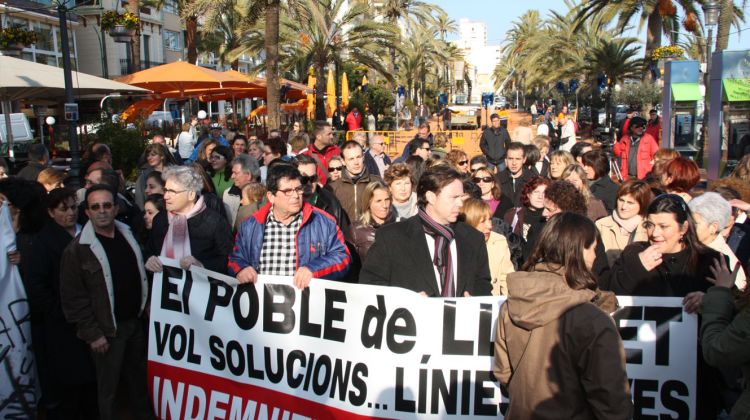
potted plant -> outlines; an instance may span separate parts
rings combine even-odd
[[[36,32],[18,27],[9,27],[0,29],[0,48],[4,55],[16,56],[20,56],[22,50],[37,41],[37,36]]]
[[[127,12],[121,14],[116,11],[107,11],[102,15],[100,24],[102,31],[108,31],[110,35],[114,38],[115,42],[121,42],[125,43],[130,42],[140,25],[140,18],[133,13]]]

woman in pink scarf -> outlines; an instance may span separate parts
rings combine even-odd
[[[166,169],[162,177],[165,181],[164,196],[166,211],[158,213],[153,220],[151,235],[146,247],[147,259],[145,266],[149,271],[160,272],[162,268],[159,256],[178,260],[184,270],[193,265],[204,267],[212,271],[226,272],[227,259],[232,246],[231,228],[227,220],[211,208],[207,208],[201,195],[204,180],[190,167],[179,166]]]

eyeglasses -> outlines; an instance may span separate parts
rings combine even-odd
[[[463,166],[468,164],[468,160],[461,160],[463,161],[459,161],[456,163],[460,166]]]
[[[493,177],[489,176],[485,177],[473,177],[472,180],[475,183],[485,182],[486,183],[492,183],[493,181]]]
[[[209,158],[209,160],[221,160],[226,158],[222,155],[211,155]]]
[[[174,195],[180,194],[185,192],[188,190],[179,190],[181,191],[169,189],[164,189],[164,195],[166,196],[167,194]]]
[[[333,172],[342,171],[343,167],[344,166],[333,167],[329,166],[328,169],[329,172]]]
[[[317,175],[313,175],[309,176],[301,176],[300,178],[300,182],[304,185],[308,185],[317,182]]]
[[[299,195],[303,194],[304,190],[305,189],[301,186],[291,189],[286,189],[282,190],[280,189],[276,192],[283,193],[285,196],[290,197],[295,194]]]
[[[89,205],[88,208],[89,209],[93,211],[98,211],[102,208],[105,210],[109,210],[113,208],[114,204],[111,202],[106,202],[104,203],[97,203]]]

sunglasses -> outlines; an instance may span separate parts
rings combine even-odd
[[[493,182],[493,177],[489,176],[485,177],[473,177],[472,180],[474,183],[478,183],[482,182],[489,183]]]
[[[317,182],[317,175],[313,175],[311,176],[301,176],[300,179],[301,184],[306,185],[312,184],[316,182]]]
[[[111,202],[106,202],[104,203],[96,203],[88,206],[88,210],[89,209],[93,211],[98,211],[102,208],[106,210],[109,210],[113,208],[114,204]]]
[[[468,160],[461,160],[463,161],[459,161],[456,163],[460,166],[462,166],[468,164]]]
[[[330,172],[342,171],[343,166],[334,167],[330,167],[329,165],[328,170]]]

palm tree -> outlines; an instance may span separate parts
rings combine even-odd
[[[638,30],[642,29],[646,24],[646,40],[644,53],[645,63],[643,76],[648,77],[652,53],[657,47],[661,46],[662,34],[672,37],[679,31],[679,24],[675,3],[679,5],[685,17],[691,12],[698,16],[696,5],[699,1],[693,0],[645,0],[584,0],[580,7],[577,17],[577,30],[584,26],[590,18],[599,15],[606,21],[616,21],[615,28],[618,33],[622,34],[633,22],[637,16],[639,21]]]
[[[360,64],[372,69],[388,80],[392,80],[392,76],[381,59],[382,53],[391,47],[398,48],[395,44],[396,32],[388,26],[377,23],[367,18],[367,4],[355,3],[346,8],[346,0],[308,0],[297,4],[288,5],[280,20],[279,44],[282,58],[279,63],[281,71],[285,72],[293,70],[297,73],[312,66],[317,77],[316,82],[316,119],[325,119],[324,95],[326,84],[327,67],[333,64],[342,69],[344,61]],[[258,26],[244,32],[239,45],[229,56],[256,53],[263,39],[262,28]]]
[[[638,77],[643,70],[644,60],[636,58],[639,53],[639,48],[630,46],[634,43],[629,40],[617,39],[612,41],[606,40],[596,47],[591,50],[587,59],[588,63],[585,69],[586,73],[594,75],[603,74],[607,77],[607,88],[605,96],[606,110],[607,108],[606,124],[609,125],[610,119],[610,102],[612,90],[617,83],[627,78],[633,78]]]
[[[715,51],[724,51],[728,46],[730,28],[733,27],[740,29],[741,23],[744,23],[744,8],[746,7],[747,1],[743,0],[741,7],[738,7],[733,0],[721,0],[721,6],[718,25]]]
[[[414,22],[415,20],[421,24],[425,24],[431,17],[431,12],[438,7],[418,0],[385,0],[379,2],[375,9],[377,13],[388,21],[392,28],[397,29],[400,22]],[[396,70],[396,47],[389,49],[391,65],[391,72],[395,74]]]

